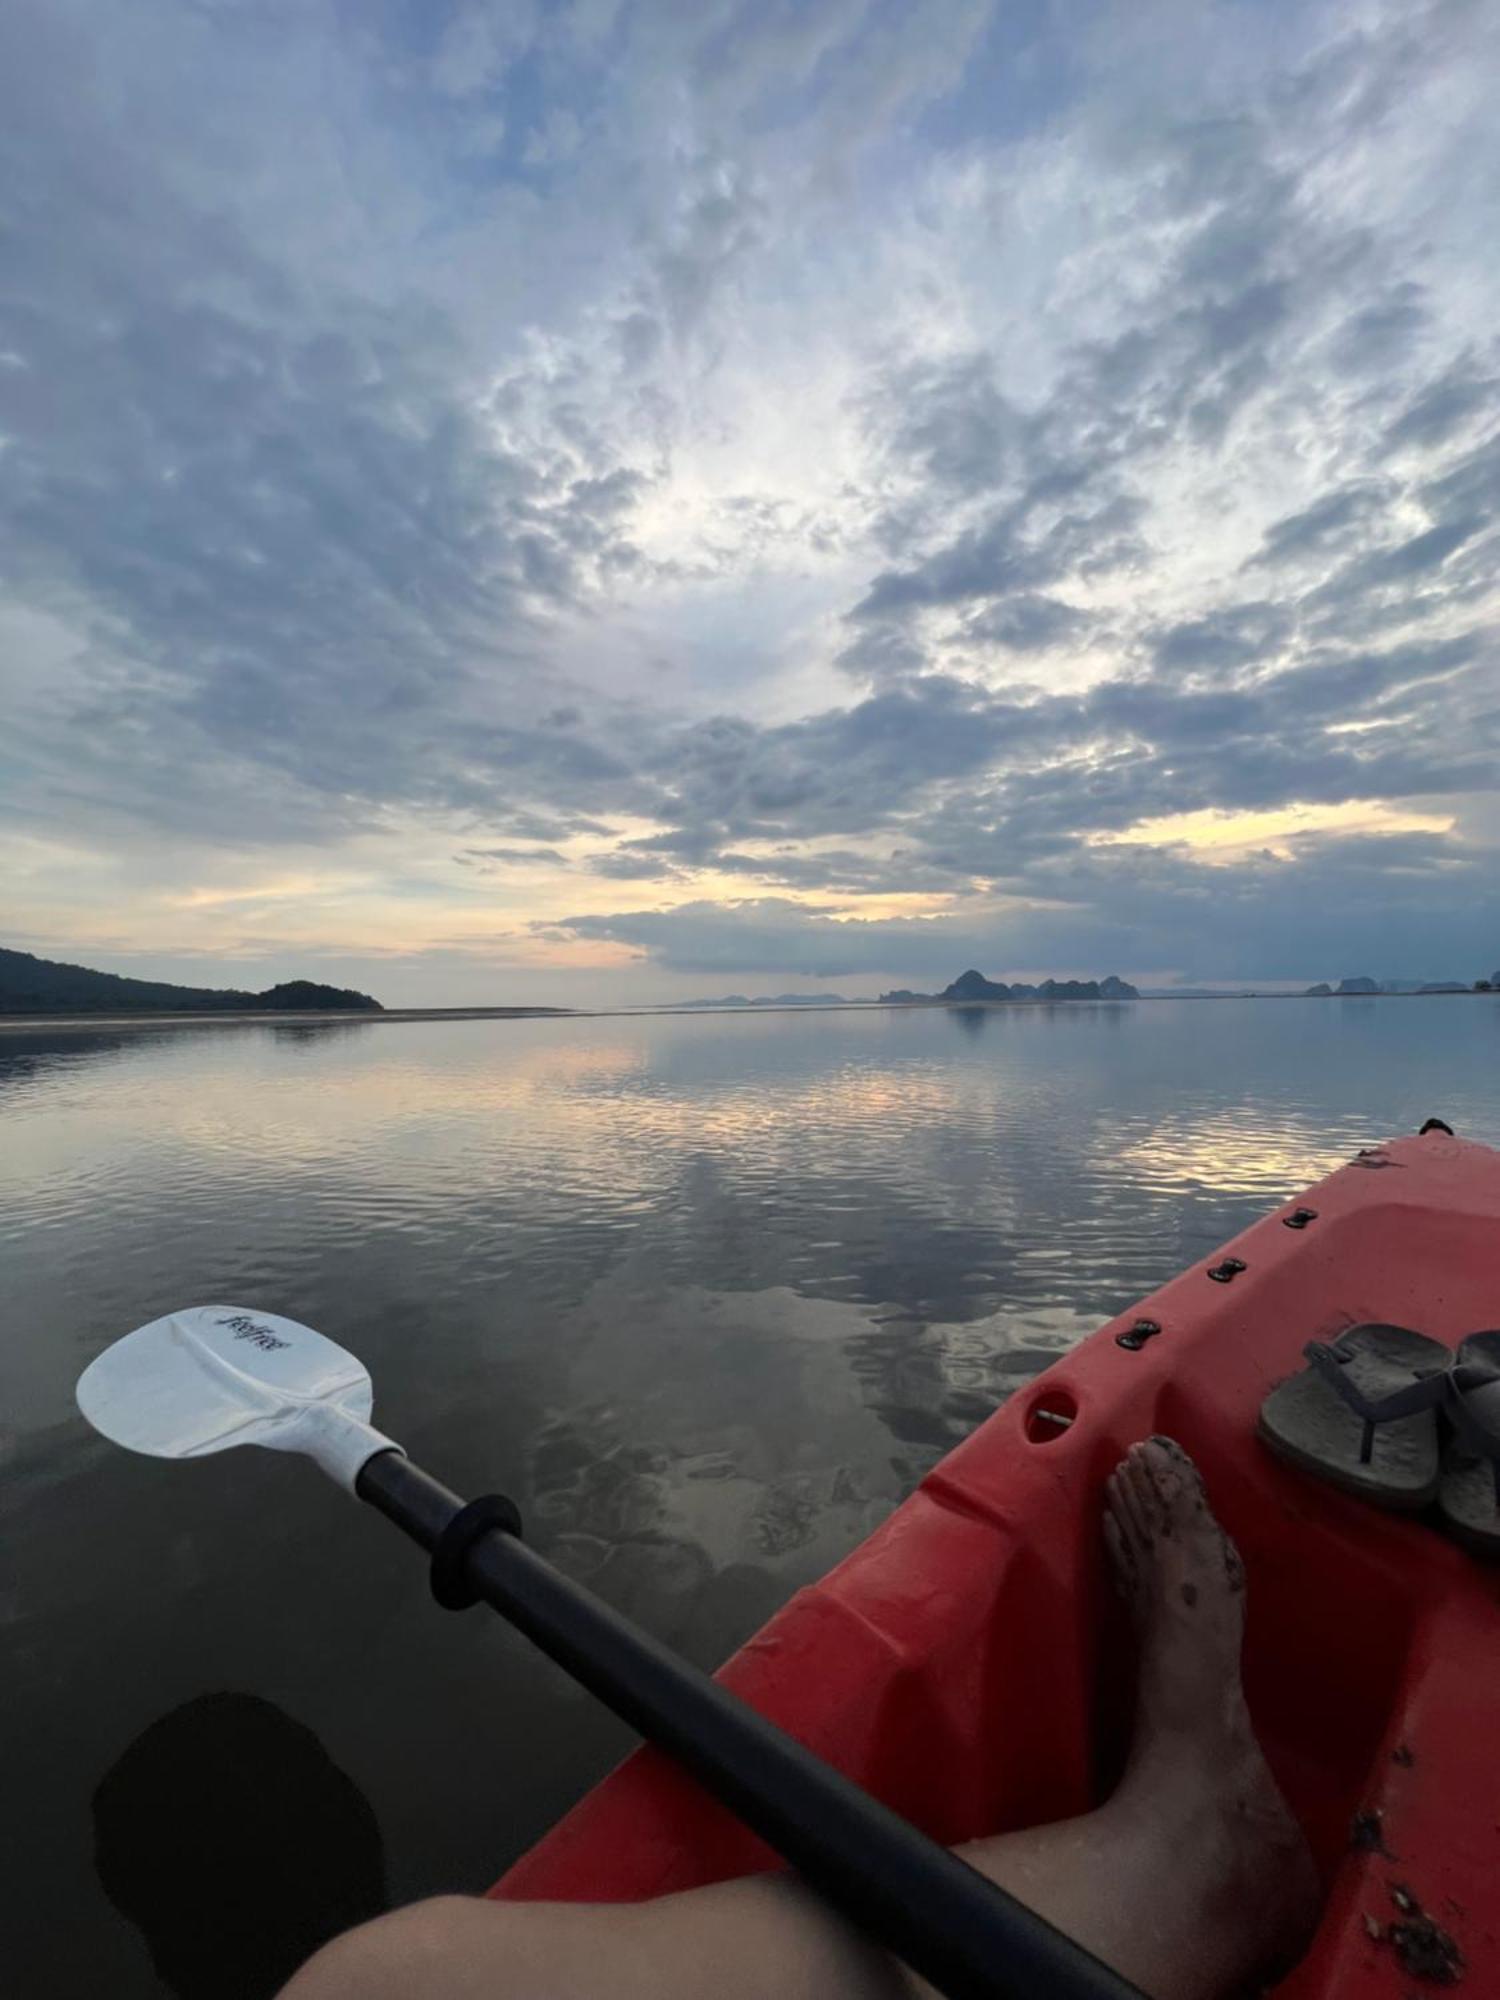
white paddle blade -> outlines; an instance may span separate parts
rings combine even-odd
[[[105,1437],[136,1452],[171,1459],[193,1458],[245,1444],[304,1453],[352,1491],[359,1468],[378,1451],[398,1448],[369,1425],[374,1393],[368,1372],[356,1357],[315,1331],[281,1316],[234,1306],[196,1306],[170,1314],[129,1333],[95,1358],[79,1379],[75,1395],[82,1414]]]

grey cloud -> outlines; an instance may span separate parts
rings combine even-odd
[[[1018,652],[1041,651],[1064,644],[1087,630],[1091,621],[1082,611],[1061,599],[1034,592],[1020,592],[1005,598],[971,620],[964,631],[970,641],[997,644]]]
[[[1469,968],[1500,920],[1500,890],[1487,859],[1433,836],[1398,836],[1394,852],[1381,840],[1305,836],[1295,862],[1264,855],[1212,870],[1160,851],[1095,849],[1042,876],[1031,905],[970,903],[945,916],[919,920],[839,921],[786,900],[769,896],[734,906],[695,902],[670,910],[568,918],[558,927],[564,936],[607,939],[640,949],[665,969],[703,974],[796,971],[810,977],[892,979],[929,988],[971,962],[997,975],[1040,966],[1086,974],[1135,965],[1176,965],[1186,976],[1305,978],[1342,963],[1380,963],[1399,975],[1437,966]]]
[[[580,835],[603,836],[608,830],[605,824],[576,812],[556,813],[538,812],[512,807],[506,813],[506,830],[515,839],[533,842],[549,843]]]
[[[674,835],[674,852],[701,859],[705,831],[717,831],[724,839],[806,837],[880,826],[936,784],[980,778],[1000,760],[1057,738],[1060,715],[1073,713],[1073,705],[1027,704],[1001,700],[956,678],[936,675],[872,696],[859,704],[767,730],[721,717],[673,735],[653,768],[673,797],[672,813],[686,831],[687,847]]]
[[[1409,353],[1429,316],[1422,287],[1408,280],[1391,287],[1384,298],[1348,316],[1334,336],[1334,353],[1341,370],[1357,371],[1385,367]]]
[[[877,395],[865,400],[865,421],[887,429],[886,446],[895,458],[930,482],[957,493],[992,492],[1001,484],[1024,440],[1024,421],[999,388],[989,356],[973,354],[914,364],[881,381]]]
[[[693,973],[748,972],[771,966],[794,970],[812,978],[832,978],[933,961],[913,954],[913,941],[923,937],[923,952],[936,952],[947,927],[933,933],[925,923],[845,923],[810,913],[802,906],[783,898],[765,897],[733,905],[704,902],[688,903],[668,911],[641,911],[611,916],[582,915],[563,919],[556,929],[566,936],[617,941],[647,951],[666,969]]]
[[[1420,583],[1479,533],[1483,519],[1478,515],[1439,524],[1390,547],[1375,549],[1350,561],[1306,597],[1307,609],[1322,611],[1337,610],[1368,593]]]
[[[1069,574],[1085,578],[1128,564],[1144,552],[1137,530],[1148,508],[1138,495],[1115,492],[1091,507],[1063,510],[1037,531],[1032,524],[1051,499],[1054,473],[982,528],[970,531],[917,566],[882,573],[851,615],[856,619],[875,620],[914,609],[1002,597],[1017,592],[1030,592]]]
[[[1207,243],[1191,243],[1184,259],[1188,273],[1233,280],[1243,275],[1247,262],[1259,262],[1262,254],[1260,233],[1234,218],[1248,187],[1265,181],[1264,131],[1249,110],[1217,110],[1177,117],[1163,145],[1163,128],[1155,121],[1146,129],[1126,132],[1124,142],[1147,155],[1164,174],[1163,207],[1173,215],[1198,215],[1209,209],[1226,218]],[[1214,257],[1211,246],[1222,246],[1222,255]]]
[[[811,853],[785,852],[766,857],[723,851],[713,857],[716,871],[747,876],[767,885],[833,893],[953,893],[957,872],[951,859],[933,852],[924,835],[924,846],[867,852],[850,849],[821,849]]]
[[[9,64],[0,138],[16,190],[0,309],[0,347],[19,358],[0,370],[0,546],[17,589],[91,631],[100,664],[88,689],[49,697],[72,790],[117,794],[130,766],[154,812],[212,828],[231,794],[252,786],[292,798],[268,826],[344,825],[393,802],[492,805],[499,820],[525,797],[496,800],[497,774],[543,798],[551,787],[598,787],[596,802],[641,807],[652,800],[616,749],[558,738],[528,719],[527,677],[558,607],[572,608],[627,550],[616,529],[642,475],[558,453],[546,465],[503,451],[454,381],[461,359],[441,318],[409,304],[385,306],[309,283],[203,204],[178,159],[128,144],[60,58],[53,72]],[[159,783],[158,765],[189,771],[218,767],[218,788]],[[25,166],[40,149],[57,167],[45,176]],[[495,721],[497,688],[511,689],[506,722]]]
[[[763,202],[744,179],[721,167],[711,173],[709,183],[684,204],[669,241],[662,246],[655,259],[656,287],[666,321],[681,335],[694,328],[731,269],[759,244],[768,219]]]
[[[1309,507],[1275,522],[1266,530],[1256,562],[1273,565],[1320,555],[1339,547],[1390,503],[1396,491],[1391,482],[1366,478],[1332,489]]]
[[[893,450],[931,486],[927,515],[908,497],[889,516],[888,538],[897,549],[926,541],[920,561],[895,562],[879,575],[852,614],[860,626],[842,658],[848,671],[874,677],[911,671],[922,618],[947,606],[983,605],[970,624],[1005,629],[1005,610],[1112,568],[1150,572],[1149,466],[1167,448],[1222,449],[1245,411],[1267,412],[1297,372],[1324,367],[1373,378],[1375,406],[1390,395],[1415,339],[1431,326],[1430,302],[1417,282],[1382,271],[1373,234],[1308,201],[1260,118],[1233,115],[1142,127],[1120,142],[1166,172],[1154,196],[1178,226],[1181,246],[1140,294],[1129,322],[1113,338],[1080,342],[1041,403],[1027,407],[1004,395],[983,354],[892,377],[888,391],[901,410],[886,426]],[[1329,492],[1268,530],[1258,560],[1269,567],[1346,557],[1346,568],[1307,609],[1324,625],[1336,598],[1358,621],[1366,594],[1411,587],[1413,616],[1434,615],[1439,601],[1423,582],[1478,529],[1481,507],[1454,519],[1451,493],[1433,498],[1433,530],[1396,545],[1386,524],[1404,495],[1400,484],[1360,467],[1335,470]],[[1391,79],[1423,58],[1416,35],[1392,34],[1400,49],[1355,42],[1308,65],[1296,117],[1321,128],[1328,144],[1382,115],[1400,97]],[[1251,666],[1288,634],[1297,610],[1290,600],[1270,610],[1264,633],[1234,632],[1216,611],[1154,638],[1159,668]],[[1431,402],[1410,410],[1406,436],[1457,434],[1482,405],[1471,385],[1435,387]],[[993,498],[986,516],[945,535],[941,525],[946,493]],[[1050,492],[1065,492],[1068,526],[1048,519]],[[1473,471],[1492,511],[1487,465]],[[1369,300],[1351,314],[1344,301],[1359,287]]]
[[[1477,673],[1492,657],[1487,635],[1473,631],[1449,639],[1358,651],[1317,648],[1240,685],[1183,684],[1181,674],[1102,682],[1083,695],[1012,700],[950,677],[927,676],[845,709],[770,730],[727,717],[671,736],[654,765],[663,783],[669,831],[621,845],[601,870],[629,878],[711,865],[798,887],[855,879],[848,865],[812,854],[796,867],[737,854],[736,841],[872,835],[895,828],[911,886],[1017,880],[1042,859],[1074,848],[1086,832],[1120,830],[1143,818],[1210,807],[1256,810],[1285,804],[1450,794],[1492,784],[1494,727],[1475,714],[1457,725]],[[1245,635],[1267,631],[1265,606],[1246,606],[1223,654],[1193,653],[1220,676],[1257,649]],[[1327,724],[1400,715],[1401,736],[1325,734]],[[864,862],[871,886],[898,887],[898,869],[871,853]]]
[[[545,847],[527,848],[504,846],[486,846],[467,849],[453,858],[465,865],[478,867],[482,870],[489,864],[498,863],[511,866],[523,866],[538,865],[563,866],[567,865],[563,856],[554,849]]]
[[[1417,488],[1418,496],[1431,512],[1441,517],[1452,514],[1465,523],[1481,519],[1492,520],[1500,513],[1500,431],[1457,459],[1438,477],[1430,479]]]
[[[1015,590],[1029,591],[1052,580],[1057,572],[1040,551],[1018,541],[1018,512],[1013,510],[983,529],[967,532],[962,538],[919,565],[900,571],[888,571],[878,578],[852,614],[857,618],[877,619],[908,610],[1000,596]]]
[[[1482,413],[1494,408],[1500,384],[1496,377],[1476,368],[1466,356],[1413,398],[1386,431],[1384,443],[1391,452],[1411,448],[1430,449],[1445,443]]]
[[[687,880],[696,868],[710,868],[715,874],[740,875],[762,885],[837,893],[951,893],[961,869],[955,858],[934,852],[924,827],[921,845],[880,851],[849,848],[803,851],[796,842],[787,842],[770,854],[747,854],[728,848],[714,848],[703,839],[684,834],[651,841],[622,842],[608,852],[588,858],[584,871],[616,880],[662,881]]]
[[[1307,717],[1313,715],[1331,722],[1357,720],[1373,706],[1382,704],[1394,696],[1450,678],[1492,659],[1494,641],[1484,631],[1472,630],[1441,641],[1413,641],[1380,650],[1343,652],[1322,649],[1265,684],[1259,692],[1264,703]]]
[[[852,676],[867,683],[900,683],[917,678],[928,663],[928,654],[925,645],[893,624],[879,623],[857,629],[854,637],[838,654],[838,664]]]
[[[1195,219],[1180,250],[1132,324],[1112,339],[1079,342],[1043,405],[1013,411],[984,356],[892,380],[890,393],[902,406],[892,430],[893,447],[933,482],[929,531],[938,530],[937,545],[918,562],[890,567],[877,578],[852,615],[865,626],[902,627],[913,615],[938,606],[1027,595],[1149,562],[1149,505],[1132,475],[1176,437],[1202,445],[1220,442],[1237,411],[1270,380],[1276,349],[1318,281],[1306,275],[1286,181],[1246,149],[1246,133],[1237,125],[1204,131],[1191,125],[1172,135],[1172,147],[1189,154],[1229,143],[1238,161],[1231,198],[1211,199],[1200,175],[1174,195]],[[996,497],[986,519],[945,540],[938,528],[946,490]],[[843,664],[867,672],[872,648],[862,634],[852,644]],[[892,527],[909,546],[914,527],[908,502]]]
[[[648,312],[638,307],[625,314],[617,321],[615,331],[623,364],[630,374],[641,374],[655,362],[661,351],[664,335],[660,321]]]
[[[631,843],[622,843],[609,852],[591,856],[585,865],[587,872],[611,879],[648,881],[680,879],[686,872],[663,853],[645,851]]]
[[[1443,563],[1450,555],[1478,532],[1481,524],[1478,518],[1441,524],[1411,538],[1388,551],[1379,551],[1364,559],[1375,580],[1382,582],[1397,580],[1424,572]]]
[[[1264,601],[1225,607],[1198,620],[1183,622],[1160,633],[1155,640],[1154,651],[1157,667],[1165,671],[1234,668],[1263,661],[1280,649],[1291,628],[1291,618],[1284,608]]]

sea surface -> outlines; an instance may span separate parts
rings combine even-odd
[[[190,1302],[243,1304],[306,1321],[364,1356],[377,1382],[376,1421],[456,1489],[512,1493],[534,1544],[695,1661],[710,1666],[877,1524],[941,1453],[1075,1340],[1358,1149],[1441,1115],[1462,1134],[1500,1143],[1500,997],[1380,1000],[1165,1001],[1115,1005],[0,1033],[0,1852],[0,1979],[13,1998],[268,1995],[305,1949],[359,1915],[440,1890],[482,1888],[628,1747],[628,1735],[485,1612],[438,1612],[417,1551],[301,1463],[257,1451],[168,1466],[105,1445],[76,1416],[72,1385],[93,1354],[133,1326]]]

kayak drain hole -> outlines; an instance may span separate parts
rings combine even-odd
[[[1025,1433],[1028,1440],[1035,1443],[1047,1443],[1063,1435],[1076,1419],[1078,1408],[1075,1398],[1063,1388],[1051,1388],[1039,1396],[1031,1405],[1025,1421]]]

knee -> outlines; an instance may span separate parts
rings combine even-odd
[[[403,1907],[341,1935],[317,1952],[283,1990],[281,2000],[404,2000],[444,2000],[444,1996],[469,1990],[462,1974],[471,1966],[478,1934],[483,1934],[486,1961],[503,1940],[496,1934],[506,1927],[506,1907],[459,1895],[442,1895]],[[514,1991],[497,1964],[484,1991],[496,2000],[509,2000]]]

